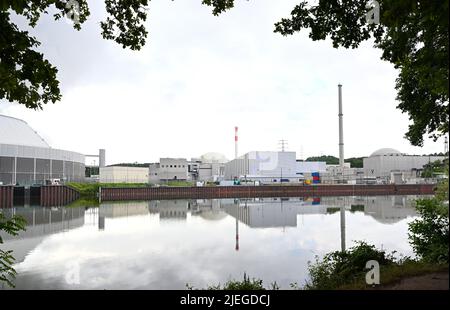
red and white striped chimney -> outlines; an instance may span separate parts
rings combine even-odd
[[[238,156],[238,128],[239,127],[235,126],[235,158],[239,157]]]

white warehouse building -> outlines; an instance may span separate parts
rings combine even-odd
[[[326,162],[322,162],[318,161],[314,162],[300,161],[298,160],[296,164],[296,172],[305,175],[310,175],[314,173],[318,172],[322,174],[327,172],[328,168]]]
[[[106,167],[100,167],[100,177],[99,179],[100,183],[148,183],[149,179],[149,169],[146,167],[139,167],[117,166],[108,166]]]
[[[256,181],[277,183],[276,182],[303,182],[303,175],[297,171],[296,152],[251,151],[225,164],[224,174],[225,180],[244,179]]]

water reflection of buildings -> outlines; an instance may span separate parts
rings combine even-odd
[[[328,208],[328,212],[333,212],[333,208],[338,207],[344,207],[351,212],[356,212],[360,211],[372,217],[379,222],[384,224],[395,223],[409,217],[418,215],[417,214],[414,207],[414,200],[420,196],[381,196],[359,197],[347,197],[322,197],[322,204]]]
[[[413,200],[417,197],[409,196],[387,196],[365,197],[323,197],[319,199],[285,198],[263,198],[231,200],[221,200],[221,208],[228,214],[238,219],[250,227],[254,228],[283,227],[297,227],[297,215],[308,214],[327,214],[336,212],[342,209],[351,212],[364,212],[364,214],[371,216],[378,221],[384,223],[394,223],[411,216],[415,216],[416,212],[413,206]]]
[[[236,225],[233,233],[236,239],[236,250],[239,250],[239,225],[243,224],[256,229],[294,227],[298,226],[299,215],[316,214],[328,214],[339,213],[339,224],[341,235],[341,247],[345,249],[345,222],[349,212],[358,213],[373,217],[377,221],[384,224],[391,224],[416,214],[413,204],[414,199],[419,198],[412,196],[377,196],[375,197],[325,197],[312,199],[296,198],[273,198],[231,199],[169,200],[138,202],[102,203],[98,208],[93,208],[85,211],[85,208],[55,208],[25,207],[6,209],[1,210],[8,218],[14,214],[23,216],[27,222],[27,230],[16,236],[2,234],[5,244],[5,248],[13,250],[18,262],[22,262],[28,252],[34,249],[46,236],[86,225],[96,225],[101,230],[105,229],[105,223],[106,219],[158,214],[160,221],[166,221],[170,219],[181,220],[186,220],[188,212],[193,217],[198,217],[208,221],[219,221],[228,216],[235,217]]]
[[[105,230],[105,220],[109,218],[111,219],[116,218],[129,217],[136,216],[145,215],[149,213],[147,203],[141,202],[122,202],[118,203],[103,203],[99,206],[98,215],[98,226],[99,230]]]
[[[353,212],[361,212],[372,217],[379,222],[386,224],[395,223],[410,216],[415,216],[416,212],[413,206],[413,200],[417,197],[411,196],[378,196],[376,197],[327,197],[311,199],[295,198],[264,198],[242,199],[225,199],[219,200],[220,206],[215,208],[223,209],[228,214],[236,218],[236,249],[239,249],[239,221],[252,228],[297,227],[297,219],[298,215],[309,214],[327,214],[339,212],[340,224],[341,248],[343,251],[346,247],[346,211]],[[203,205],[203,210],[207,207]]]
[[[220,220],[226,217],[227,215],[222,208],[222,203],[223,199],[197,199],[199,200],[194,200],[190,202],[190,212],[192,216],[198,216],[206,220],[214,221],[215,220]]]
[[[190,200],[155,200],[153,201],[131,202],[123,202],[103,203],[99,206],[98,217],[98,230],[104,230],[106,225],[106,219],[112,219],[117,218],[139,216],[151,214],[158,214],[160,220],[177,219],[186,220],[188,211],[190,208]]]
[[[158,200],[154,201],[149,201],[148,206],[147,212],[154,213],[158,213],[160,220],[169,219],[177,219],[186,220],[187,216],[187,213],[190,208],[190,200]]]
[[[331,214],[338,211],[361,212],[372,217],[382,223],[394,223],[410,216],[416,215],[413,205],[414,196],[391,196],[357,197],[341,197],[301,198],[261,198],[239,199],[209,199],[187,200],[157,200],[145,202],[137,202],[103,203],[99,208],[99,225],[106,218],[114,218],[139,215],[158,214],[160,220],[177,219],[186,220],[188,212],[193,216],[198,216],[206,220],[219,220],[224,218],[227,214],[237,219],[251,228],[297,227],[298,215],[317,214]]]
[[[17,262],[22,262],[27,254],[39,244],[40,244],[45,237],[56,233],[71,230],[83,226],[85,222],[85,208],[67,208],[61,207],[55,208],[32,207],[28,208],[19,207],[17,208],[2,209],[2,213],[8,218],[17,215],[22,216],[26,221],[26,231],[20,231],[17,236],[1,233],[4,243],[4,247],[9,250],[13,250]]]

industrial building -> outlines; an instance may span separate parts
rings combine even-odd
[[[223,180],[225,164],[228,161],[224,155],[219,153],[211,152],[203,155],[197,159],[192,158],[190,165],[190,179],[192,180],[210,182],[217,182]],[[194,164],[197,163],[197,165]]]
[[[297,160],[296,166],[296,170],[298,173],[302,173],[303,175],[315,173],[316,172],[323,173],[327,171],[328,166],[326,162],[322,162],[318,161],[314,162],[301,161]]]
[[[311,162],[301,161],[296,159],[296,152],[288,151],[252,151],[241,156],[225,164],[224,171],[224,176],[225,180],[233,180],[235,179],[251,181],[258,181],[262,183],[302,183],[305,181],[317,181],[315,183],[319,183],[321,176],[327,174],[327,167],[326,162]]]
[[[374,152],[367,158],[363,158],[363,164],[364,176],[370,178],[370,177],[385,180],[385,182],[394,182],[394,178],[396,183],[401,182],[405,182],[409,179],[416,179],[420,178],[425,165],[438,160],[442,161],[447,157],[443,156],[431,156],[409,155],[400,152],[400,151],[390,148],[383,148]]]
[[[184,181],[188,180],[188,163],[187,159],[183,158],[160,158],[160,162],[150,164],[148,174],[150,183],[158,183],[173,180]]]
[[[364,173],[362,168],[351,168],[350,163],[344,163],[343,166],[337,165],[332,164],[326,165],[326,172],[322,174],[322,183],[329,184],[338,184],[342,183],[347,184],[362,184],[375,183],[375,181],[370,178],[365,178]]]
[[[303,182],[303,175],[297,172],[296,152],[290,152],[252,151],[226,163],[224,171],[224,176],[226,180],[243,179],[254,181],[260,181],[264,183],[271,182],[271,183],[290,182]]]
[[[150,164],[148,172],[149,182],[156,184],[171,181],[194,181],[215,182],[219,181],[223,178],[225,162],[227,162],[225,156],[219,153],[210,152],[203,155],[198,158],[193,158],[189,161],[184,158],[160,158],[159,163],[154,163]]]
[[[100,177],[99,179],[100,183],[149,183],[149,169],[145,167],[138,167],[116,166],[109,166],[107,167],[100,167]]]
[[[59,179],[62,181],[84,181],[85,171],[85,155],[75,152],[51,148],[49,144],[23,120],[3,115],[0,115],[0,184],[6,185],[11,184],[25,185],[44,184],[51,179]]]

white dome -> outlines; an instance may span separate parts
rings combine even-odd
[[[228,160],[223,154],[214,152],[210,152],[204,154],[200,157],[201,161],[205,163],[224,163],[228,162]]]
[[[376,156],[396,156],[401,155],[403,154],[399,151],[395,149],[391,148],[382,148],[377,150],[370,155],[371,157]]]
[[[25,121],[15,118],[4,115],[0,115],[0,144],[5,144],[20,145],[38,147],[48,148],[50,147],[44,139],[28,125]]]

